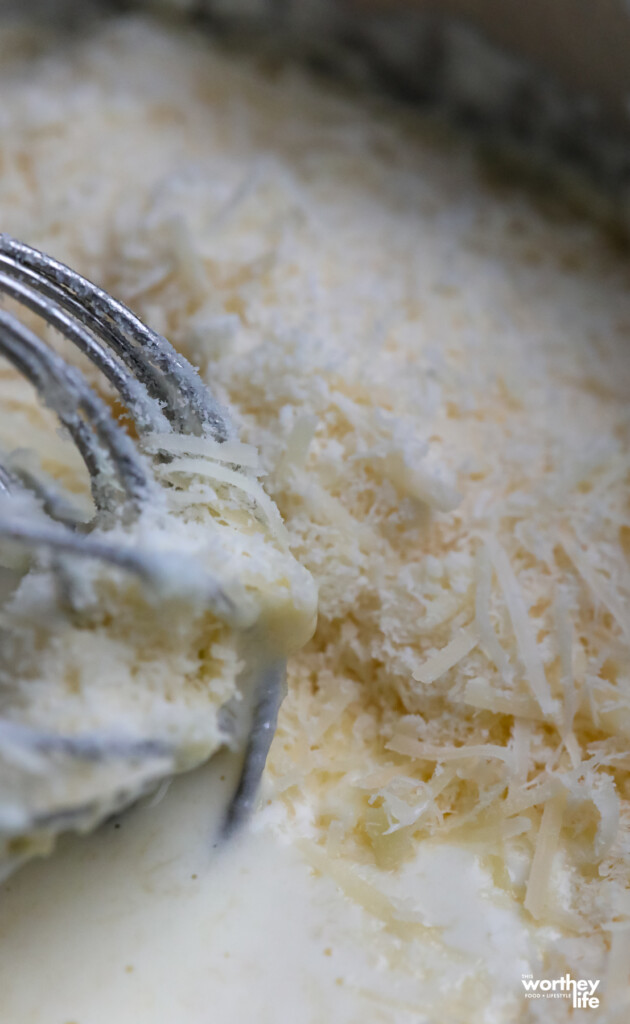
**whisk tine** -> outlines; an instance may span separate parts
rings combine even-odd
[[[0,518],[0,537],[22,545],[30,550],[40,550],[103,562],[137,576],[146,583],[159,586],[163,581],[163,560],[138,550],[107,543],[65,530],[44,525],[35,526]],[[220,619],[228,624],[241,626],[247,622],[248,609],[239,607],[218,583],[208,573],[204,574],[203,599],[206,607]],[[183,594],[199,590],[199,579],[190,585],[182,578],[178,590]],[[190,572],[194,575],[194,565],[189,565]]]
[[[0,754],[3,744],[19,743],[38,753],[51,753],[87,761],[97,762],[112,759],[142,760],[148,758],[173,758],[176,752],[171,743],[153,738],[129,738],[117,735],[105,735],[98,733],[69,736],[47,732],[0,718]]]
[[[104,374],[117,389],[133,415],[140,432],[153,430],[153,417],[160,414],[179,429],[186,430],[176,418],[171,407],[172,389],[163,373],[150,364],[142,350],[132,348],[118,331],[99,318],[61,287],[48,280],[42,275],[7,258],[0,253],[0,266],[4,268],[3,279],[7,284],[1,289],[34,310],[80,348]],[[32,294],[41,298],[37,304],[26,301],[27,296],[13,287],[15,281],[27,286]],[[137,400],[146,391],[146,401],[155,403],[157,408],[146,413]],[[67,333],[61,319],[64,310],[69,314],[72,329]],[[115,352],[118,358],[113,360],[107,349]],[[105,342],[106,349],[99,343],[98,338]]]
[[[143,439],[142,454],[80,371],[52,349],[10,312],[0,309],[0,354],[35,387],[41,399],[56,415],[78,449],[88,470],[97,515],[88,522],[71,500],[58,493],[55,484],[26,452],[15,451],[0,463],[0,541],[8,541],[29,553],[29,571],[50,574],[56,605],[82,625],[103,576],[75,571],[77,562],[98,562],[140,580],[147,602],[182,601],[204,620],[207,613],[245,637],[252,637],[261,612],[249,581],[238,579],[239,541],[235,541],[236,556],[219,542],[192,546],[175,543],[174,550],[163,549],[170,503],[160,501],[163,487],[171,486],[156,473],[157,462],[169,457],[169,446],[163,447],[159,435],[176,433],[203,436],[202,452],[236,436],[228,417],[208,391],[194,368],[160,335],[150,330],[125,306],[63,264],[0,233],[0,291],[59,332],[91,361],[120,396]],[[92,824],[108,807],[125,805],[155,781],[176,770],[180,750],[174,740],[157,737],[133,738],[102,733],[63,735],[31,729],[0,716],[0,761],[12,761],[27,773],[62,759],[94,765],[116,760],[142,765],[145,774],[130,787],[107,791],[106,805],[77,798],[67,806],[31,806],[29,828],[53,831]],[[242,738],[245,746],[241,777],[225,820],[224,835],[234,830],[251,810],[273,732],[283,688],[284,662],[248,666],[244,661],[237,670],[253,683],[254,701],[245,735],[237,724],[248,682],[230,702],[228,719],[234,732],[220,726],[218,742]],[[19,620],[22,569],[16,569],[4,590],[5,603],[0,618],[3,630],[17,609]],[[142,527],[149,524],[152,543],[143,546]],[[0,666],[4,679],[13,676],[14,665]],[[135,518],[133,530],[120,529]],[[118,573],[109,574],[118,586]],[[153,446],[147,436],[158,435]]]
[[[80,510],[76,507],[52,485],[29,469],[23,466],[12,465],[11,470],[7,471],[7,485],[4,489],[5,493],[14,494],[23,489],[35,496],[41,508],[50,519],[75,529],[86,526],[85,517],[81,515]],[[0,493],[2,488],[0,478]]]
[[[0,463],[0,494],[5,493],[10,493],[20,486],[17,478],[7,467]]]
[[[55,412],[74,440],[90,473],[95,503],[100,511],[109,511],[116,503],[111,481],[112,468],[132,506],[137,506],[146,496],[150,488],[149,480],[131,440],[112,418],[104,402],[94,394],[78,370],[69,366],[10,314],[0,311],[0,351],[37,389],[43,401]]]
[[[38,288],[74,315],[116,351],[137,377],[145,383],[150,394],[164,404],[164,412],[178,430],[186,433],[209,434],[218,441],[226,440],[233,435],[228,421],[203,384],[193,367],[175,351],[167,340],[146,326],[124,305],[62,263],[4,234],[0,234],[0,262],[7,273],[20,276],[26,270],[31,272],[31,280],[37,280]]]
[[[133,377],[117,359],[113,358],[88,330],[65,312],[51,297],[44,297],[21,280],[15,279],[0,271],[0,290],[38,315],[70,341],[89,358],[115,388],[132,415],[140,433],[168,431],[169,425],[157,401],[149,396],[143,383]],[[36,276],[32,274],[36,287],[38,283]]]

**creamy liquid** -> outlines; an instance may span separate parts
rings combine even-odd
[[[2,1024],[190,1024],[255,1022],[277,1024],[328,1021],[422,1021],[433,1000],[440,1000],[441,1020],[506,1020],[523,1002],[515,987],[531,955],[525,930],[514,910],[493,903],[491,882],[466,850],[427,845],[396,881],[413,896],[413,907],[427,927],[413,942],[402,943],[384,924],[343,895],[332,880],[314,872],[300,852],[269,827],[263,811],[235,840],[218,840],[220,811],[233,783],[235,765],[224,755],[206,768],[175,780],[162,800],[151,799],[87,837],[63,839],[54,857],[27,865],[0,890],[0,983]],[[490,1003],[477,1016],[467,1013],[467,996],[480,984],[487,988]],[[486,977],[478,976],[480,960],[491,966]]]

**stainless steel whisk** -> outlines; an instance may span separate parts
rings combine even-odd
[[[122,303],[57,260],[5,234],[0,234],[0,291],[41,318],[85,354],[115,389],[133,419],[139,437],[171,431],[210,438],[219,443],[235,438],[234,428],[195,370],[166,339],[149,328]],[[42,401],[53,411],[76,445],[89,473],[96,515],[91,525],[72,521],[65,503],[31,473],[0,464],[0,493],[34,492],[47,518],[43,526],[0,516],[0,538],[51,554],[102,560],[150,582],[156,570],[150,558],[136,551],[89,537],[91,526],[112,520],[127,522],[137,516],[157,485],[132,439],[114,418],[106,402],[95,393],[79,369],[69,364],[13,314],[0,309],[0,352],[36,389]],[[273,734],[283,689],[284,663],[278,662],[264,671],[255,686],[254,706],[240,781],[226,813],[225,830],[232,828],[251,808]],[[66,756],[91,761],[113,756],[111,743],[102,744],[97,736],[60,736],[17,727],[23,741],[39,752],[60,751]],[[226,621],[238,621],[238,609],[219,584],[208,581],[206,604]],[[118,757],[164,756],[169,746],[159,739],[119,743]],[[0,719],[0,744],[16,737],[16,726]],[[65,808],[63,812],[71,822],[73,808]]]

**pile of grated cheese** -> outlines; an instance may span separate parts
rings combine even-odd
[[[579,962],[578,936],[601,962],[612,948],[609,987],[623,984],[624,951],[630,949],[630,268],[593,227],[521,188],[499,180],[447,132],[385,102],[343,94],[286,63],[224,53],[199,38],[139,20],[109,21],[80,40],[49,38],[18,27],[1,37],[0,212],[3,229],[64,259],[120,297],[199,365],[208,382],[232,410],[242,439],[258,447],[266,473],[263,483],[284,517],[293,552],[319,586],[319,622],[315,637],[289,664],[289,690],[269,760],[267,787],[280,827],[308,845],[317,864],[336,863],[377,880],[406,861],[426,837],[473,845],[491,868],[495,882],[542,928],[564,965]],[[0,445],[9,443],[3,419]]]

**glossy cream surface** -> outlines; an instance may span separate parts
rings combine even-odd
[[[0,985],[3,1019],[18,1024],[166,1024],[184,1020],[189,1024],[236,1024],[249,1019],[268,1024],[366,1021],[411,1023],[430,1019],[438,1005],[454,1020],[461,1020],[479,985],[492,988],[493,1021],[515,1006],[514,994],[501,992],[500,972],[526,970],[532,948],[525,927],[511,909],[506,908],[473,854],[451,847],[428,846],[406,873],[407,906],[424,922],[406,943],[343,894],[333,880],[313,870],[306,855],[273,828],[264,810],[235,838],[222,841],[217,833],[223,801],[233,782],[235,762],[224,754],[206,768],[175,780],[160,800],[150,799],[86,837],[66,839],[50,858],[28,864],[0,889]],[[488,963],[489,973],[479,977],[480,957]]]

